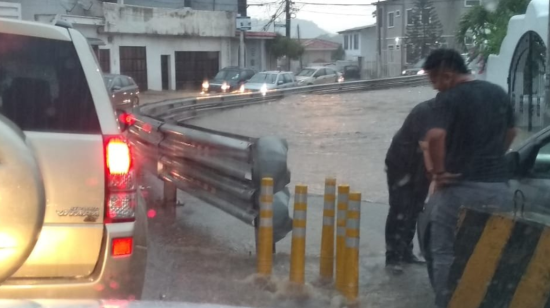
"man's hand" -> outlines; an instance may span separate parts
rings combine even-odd
[[[434,192],[440,189],[445,186],[456,182],[459,177],[462,175],[460,174],[454,174],[446,172],[442,172],[444,173],[436,174],[432,174],[432,182],[434,186],[433,190]]]

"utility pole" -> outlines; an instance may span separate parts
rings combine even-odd
[[[545,88],[545,108],[540,109],[545,110],[550,107],[550,64],[549,66],[550,60],[550,13],[547,19],[547,31],[548,31],[547,35],[546,48],[546,57]],[[541,113],[542,121],[542,125],[546,125],[546,112]]]
[[[291,0],[285,0],[286,2],[286,6],[285,10],[286,14],[286,36],[287,38],[291,38],[291,14],[290,10],[291,4]]]
[[[300,28],[298,23],[297,28],[297,34],[298,38],[298,42],[301,46],[301,41]],[[302,57],[302,56],[301,54],[299,58],[300,70],[301,70],[303,66]]]
[[[382,50],[381,38],[382,20],[380,6],[380,0],[378,0],[376,8],[377,18],[377,22],[378,42],[378,51],[377,56],[378,54],[377,69],[377,78],[381,78],[382,72],[381,73],[382,65],[381,63],[382,59],[382,54],[381,50]]]

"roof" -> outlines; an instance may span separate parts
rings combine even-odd
[[[263,71],[258,73],[262,73],[275,74],[288,73],[293,73],[289,71],[280,71],[272,70],[270,71]]]
[[[248,39],[273,39],[275,38],[277,34],[275,32],[255,31],[245,31],[245,38]],[[240,32],[238,29],[236,32],[236,36],[238,37],[240,36]]]
[[[303,39],[305,40],[300,40],[301,45],[305,48],[306,51],[311,50],[329,50],[327,51],[337,50],[340,44],[338,43],[320,39]]]
[[[357,27],[340,31],[338,32],[339,34],[347,32],[358,31],[362,30],[376,27],[376,24],[372,24],[370,25]]]

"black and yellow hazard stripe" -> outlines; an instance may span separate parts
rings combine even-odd
[[[461,212],[455,247],[455,261],[452,266],[449,275],[449,287],[452,293],[448,308],[498,308],[502,307],[521,308],[550,307],[550,226],[506,215],[490,214],[469,209],[465,209]]]

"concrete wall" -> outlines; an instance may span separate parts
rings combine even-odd
[[[175,10],[156,8],[150,8],[131,6],[123,6],[111,3],[104,3],[105,28],[105,32],[112,33],[142,34],[159,35],[175,35],[192,36],[215,37],[234,37],[236,29],[236,14],[232,12],[213,11],[199,11],[187,9]]]
[[[237,0],[191,0],[191,8],[198,10],[226,11],[237,12],[238,6]]]
[[[377,48],[378,44],[377,40],[378,38],[376,30],[376,27],[371,27],[361,31],[361,38],[360,36],[361,44],[361,57],[363,57],[363,61],[376,61],[377,57]]]
[[[35,14],[65,14],[85,16],[93,16],[97,17],[102,16],[102,2],[97,0],[2,0],[2,2],[13,3],[17,3],[21,4],[22,19],[26,20],[35,21]]]
[[[147,55],[147,76],[149,90],[162,90],[161,71],[161,55],[170,55],[170,89],[176,89],[175,62],[175,52],[180,51],[211,51],[220,53],[220,68],[236,65],[234,61],[237,58],[236,53],[238,50],[238,42],[229,38],[222,39],[210,38],[197,38],[159,37],[135,35],[116,35],[109,39],[107,35],[99,35],[99,38],[107,42],[107,46],[101,46],[100,49],[110,49],[111,65],[111,73],[117,74],[120,73],[120,63],[119,46],[145,46]],[[80,30],[84,33],[88,32]]]
[[[388,46],[394,46],[394,51],[396,43],[394,39],[399,38],[402,45],[402,38],[406,36],[407,18],[408,10],[414,8],[414,0],[404,0],[400,1],[387,1],[380,4],[384,11],[382,15],[383,21],[383,25],[381,31],[381,46],[384,61],[391,61],[407,63],[405,50],[402,53],[390,52]],[[443,29],[443,37],[447,43],[447,47],[454,48],[458,47],[454,38],[461,16],[471,8],[465,6],[465,0],[448,0],[446,1],[432,1]],[[388,17],[390,12],[394,12],[394,23],[393,27],[389,27],[389,21]],[[399,18],[395,13],[399,11]]]

